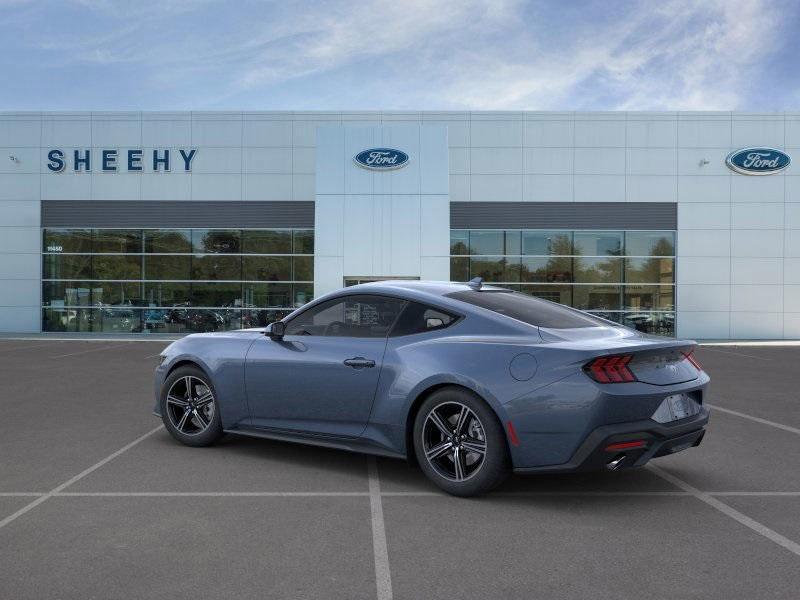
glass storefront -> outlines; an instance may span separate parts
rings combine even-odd
[[[675,231],[481,230],[451,230],[451,281],[467,281],[474,277],[482,277],[484,281],[578,308],[645,332],[673,337],[675,329]]]
[[[314,231],[309,229],[57,229],[43,229],[42,283],[43,331],[181,333],[259,327],[278,319],[312,299],[313,291]]]

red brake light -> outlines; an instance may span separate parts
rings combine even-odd
[[[598,383],[619,383],[636,381],[636,378],[627,365],[632,359],[633,355],[615,355],[617,356],[598,357],[586,365],[584,369],[587,374]]]
[[[682,352],[683,356],[699,371],[703,371],[702,367],[698,360],[694,356],[694,348],[688,352]]]
[[[615,443],[607,446],[605,450],[610,452],[623,450],[627,449],[640,448],[645,447],[646,443],[644,440],[638,440],[634,441]]]

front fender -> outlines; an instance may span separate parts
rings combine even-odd
[[[160,414],[160,396],[164,381],[170,372],[183,363],[192,363],[202,370],[212,383],[216,393],[217,405],[224,429],[229,429],[250,418],[244,386],[244,361],[246,353],[253,340],[245,336],[225,335],[202,335],[188,336],[175,343],[166,350],[166,359],[155,371],[155,413]]]

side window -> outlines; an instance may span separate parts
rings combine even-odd
[[[352,295],[328,301],[303,312],[287,323],[285,335],[307,335],[337,337],[379,338],[387,336],[390,329],[405,305],[405,301],[393,298],[378,296]]]
[[[409,302],[405,309],[398,320],[390,335],[393,337],[413,334],[436,330],[445,328],[454,323],[458,318],[457,316],[426,305],[415,302]]]

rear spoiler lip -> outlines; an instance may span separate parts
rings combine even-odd
[[[699,346],[695,340],[684,340],[666,339],[662,341],[655,341],[632,338],[614,339],[601,338],[594,340],[574,340],[558,342],[551,342],[547,344],[549,348],[560,348],[584,352],[588,355],[597,356],[632,353],[636,354],[661,349],[685,349],[692,352]]]

